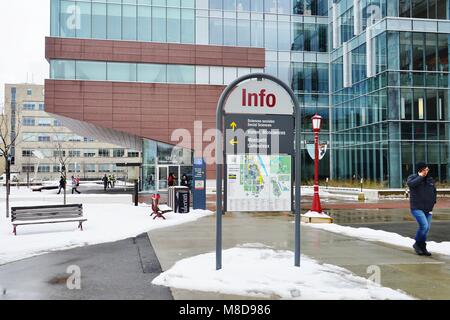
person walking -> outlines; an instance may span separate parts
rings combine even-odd
[[[110,174],[108,177],[108,188],[112,188],[112,177]]]
[[[103,178],[102,179],[104,186],[104,191],[106,191],[108,187],[108,178],[106,174],[105,174]]]
[[[189,187],[189,180],[186,174],[185,173],[182,177],[181,182],[180,181],[181,186],[185,187]]]
[[[62,175],[59,182],[59,190],[57,194],[59,195],[60,194],[62,189],[65,190],[66,188],[66,181],[64,177]]]
[[[115,188],[116,180],[116,179],[115,175],[112,175],[112,188]]]
[[[437,192],[434,179],[429,174],[430,169],[426,163],[421,162],[416,165],[417,173],[410,175],[407,180],[407,184],[410,189],[410,205],[411,213],[416,220],[419,226],[415,238],[415,242],[413,246],[415,252],[419,255],[431,256],[431,253],[427,251],[426,244],[427,236],[429,232],[432,220],[432,212],[437,199]]]
[[[71,177],[72,183],[72,194],[74,194],[74,191],[78,193],[79,194],[80,194],[82,193],[78,191],[77,188],[77,179],[73,176]]]

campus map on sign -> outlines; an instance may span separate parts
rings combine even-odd
[[[291,195],[291,155],[270,155],[245,154],[241,155],[227,155],[227,211],[291,211],[292,196]]]

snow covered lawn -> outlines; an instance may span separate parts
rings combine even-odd
[[[383,231],[384,230],[376,230],[368,228],[357,228],[332,224],[304,224],[306,226],[327,231],[344,235],[361,239],[367,241],[382,242],[402,247],[406,247],[411,249],[415,241],[414,239],[402,236],[396,233]],[[427,242],[427,249],[432,253],[447,255],[450,255],[450,242]]]
[[[204,254],[179,261],[170,269],[154,279],[153,284],[182,289],[221,293],[275,299],[303,299],[307,300],[350,299],[411,299],[413,298],[401,292],[381,286],[367,279],[353,275],[350,271],[333,265],[321,264],[306,256],[302,256],[301,268],[294,267],[294,253],[290,251],[284,251],[274,250],[261,244],[249,244],[223,251],[223,270],[215,271],[215,253]]]
[[[6,219],[4,210],[0,210],[0,265],[6,263],[37,255],[43,254],[51,251],[62,250],[83,246],[117,241],[136,236],[148,231],[194,221],[202,217],[213,214],[209,211],[197,210],[187,214],[181,214],[169,213],[165,215],[167,220],[158,219],[154,220],[150,216],[151,210],[148,205],[141,205],[135,208],[132,204],[108,203],[106,196],[103,203],[83,203],[84,216],[89,220],[83,224],[84,231],[77,230],[78,223],[67,223],[24,226],[17,226],[17,237],[12,234],[13,229],[10,219]],[[34,201],[13,201],[12,206],[31,206],[57,204],[62,202],[53,203]],[[5,204],[4,199],[0,204],[3,209]]]

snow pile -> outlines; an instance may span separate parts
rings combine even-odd
[[[307,224],[306,226],[348,236],[358,238],[367,241],[374,241],[386,243],[397,246],[411,248],[415,242],[415,240],[407,237],[404,237],[396,233],[383,231],[384,230],[376,230],[368,228],[357,228],[332,224]],[[450,255],[450,242],[427,242],[427,249],[432,253],[447,255]]]
[[[77,222],[23,226],[17,226],[17,237],[12,234],[13,229],[10,219],[6,219],[3,211],[0,217],[0,265],[6,263],[57,250],[63,250],[83,246],[117,241],[133,237],[148,231],[194,221],[200,218],[213,214],[211,211],[195,210],[188,214],[179,214],[171,213],[165,214],[166,220],[159,219],[154,220],[150,217],[151,209],[148,205],[142,205],[135,207],[130,204],[110,203],[92,203],[83,204],[84,217],[89,220],[83,224],[84,231],[79,231]],[[48,205],[53,203],[33,201],[19,202],[15,201],[12,206],[29,206]],[[5,204],[1,201],[0,206]]]
[[[301,268],[294,267],[294,253],[290,251],[283,251],[275,250],[260,244],[253,244],[230,249],[223,251],[223,270],[215,271],[215,253],[204,254],[179,261],[170,269],[154,279],[153,284],[182,289],[221,293],[263,298],[280,299],[328,300],[333,299],[396,299],[396,300],[413,298],[401,292],[381,286],[367,279],[353,275],[350,271],[333,265],[321,264],[310,258],[302,255]]]

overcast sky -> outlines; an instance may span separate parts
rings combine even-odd
[[[4,103],[4,83],[27,83],[43,84],[48,75],[49,66],[45,58],[45,36],[49,36],[50,22],[50,0],[0,0],[0,107]]]

